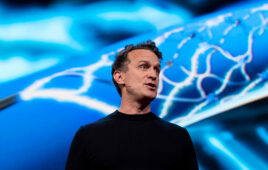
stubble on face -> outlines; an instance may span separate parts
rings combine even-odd
[[[135,100],[148,100],[152,101],[157,95],[157,89],[159,80],[160,64],[158,57],[151,51],[146,49],[138,49],[130,52],[129,51],[128,58],[127,70],[125,73],[125,82],[124,86],[126,95],[127,95]]]

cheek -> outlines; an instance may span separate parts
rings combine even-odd
[[[141,73],[137,71],[130,71],[126,74],[125,75],[125,82],[129,87],[132,86],[130,87],[140,88],[142,87],[146,76],[145,76]]]
[[[140,86],[141,85],[143,81],[141,80],[143,79],[138,76],[131,75],[127,75],[125,79],[125,83],[129,85],[130,86],[134,86],[132,87],[136,86]]]

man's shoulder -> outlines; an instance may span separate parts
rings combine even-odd
[[[158,120],[158,124],[163,128],[167,130],[176,132],[185,133],[187,130],[185,128],[173,123],[169,122],[166,120],[159,118]]]
[[[83,126],[81,127],[84,129],[90,129],[94,128],[93,129],[97,128],[101,128],[106,126],[110,124],[111,123],[113,119],[112,119],[114,112],[104,117],[94,121],[90,123]]]

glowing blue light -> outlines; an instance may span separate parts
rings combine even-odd
[[[171,121],[178,124],[182,126],[188,126],[195,123],[205,119],[216,115],[232,109],[246,104],[252,102],[262,99],[268,96],[268,86],[263,86],[261,87],[260,87],[251,92],[248,92],[246,96],[239,96],[239,95],[235,97],[233,96],[229,96],[225,99],[229,99],[225,101],[224,104],[218,104],[208,110],[203,111],[199,112],[191,117],[190,119],[186,119],[183,121],[180,120],[182,119],[177,118]],[[176,121],[179,120],[181,121]]]
[[[24,58],[26,57],[17,56],[13,56],[15,57],[11,57],[6,60],[0,60],[0,73],[1,71],[0,78],[0,82],[3,82],[15,79],[24,75],[27,75],[43,69],[48,68],[59,63],[61,59],[57,58],[53,58],[49,57],[48,58],[40,59],[36,61],[31,61]],[[10,69],[10,68],[14,68],[15,69]]]
[[[218,154],[223,154],[223,153],[229,158],[228,161],[232,162],[237,166],[242,169],[266,169],[268,166],[266,162],[262,158],[257,156],[250,148],[243,145],[243,143],[237,140],[233,137],[231,133],[227,132],[217,134],[218,137],[212,136],[208,136],[208,140],[212,145],[218,149]],[[225,159],[221,160],[224,164]],[[242,156],[245,155],[247,156]]]
[[[56,18],[51,18],[49,19],[32,22],[24,23],[17,23],[6,25],[1,25],[0,28],[0,40],[5,41],[15,41],[28,40],[40,42],[46,42],[60,44],[68,45],[69,46],[76,49],[80,49],[83,47],[76,42],[70,36],[68,31],[72,23],[70,18],[62,17],[54,17]]]
[[[184,126],[191,125],[200,132],[197,122],[251,102],[268,96],[267,75],[267,51],[264,47],[267,42],[268,9],[266,4],[246,9],[224,13],[211,17],[207,17],[185,25],[177,25],[159,32],[138,37],[115,44],[97,52],[84,59],[67,62],[56,69],[51,69],[47,75],[36,76],[36,80],[27,80],[33,84],[23,84],[26,88],[19,93],[21,100],[17,104],[7,108],[4,112],[9,114],[1,114],[0,125],[7,125],[11,114],[17,114],[18,107],[25,109],[31,108],[30,115],[34,117],[39,115],[32,111],[33,103],[41,108],[51,103],[56,109],[50,112],[56,123],[66,121],[64,128],[69,126],[69,122],[73,124],[73,130],[82,124],[110,113],[118,107],[120,98],[111,84],[110,67],[116,52],[127,44],[140,42],[146,39],[153,39],[164,54],[163,67],[160,74],[160,79],[157,99],[152,104],[155,113],[169,121]],[[266,169],[266,160],[257,156],[258,152],[243,144],[243,141],[239,141],[230,133],[221,131],[217,125],[208,127],[204,132],[205,143],[203,147],[207,148],[213,158],[218,160],[225,169],[251,169],[255,168]],[[94,10],[86,6],[85,11],[76,15],[85,14],[85,18],[81,19],[81,23],[92,24],[98,25],[106,20],[112,21],[129,20],[137,25],[133,13],[150,15],[147,11],[155,11],[145,5],[139,8],[133,7],[133,12],[107,9],[102,9],[105,11],[98,12],[99,8]],[[63,36],[58,40],[50,39],[56,44],[70,40],[67,36]],[[260,138],[267,138],[267,133],[262,129],[257,129]],[[47,41],[43,36],[37,37],[32,37],[31,41]],[[154,27],[159,28],[150,17],[144,19]],[[19,115],[26,118],[22,122],[26,121],[29,126],[29,135],[32,129],[24,112]],[[114,28],[122,27],[123,23],[114,26],[102,28],[110,31]],[[0,128],[0,131],[12,136],[6,128]],[[157,8],[155,16],[166,10]],[[79,30],[72,29],[74,35],[84,36],[79,34]],[[59,145],[68,143],[58,138]],[[212,128],[215,136],[210,135],[206,136]],[[79,78],[78,86],[71,86]],[[99,16],[94,19],[87,22],[91,16]],[[42,116],[46,115],[47,108],[42,111]],[[60,133],[57,129],[52,127],[53,131]],[[28,152],[37,153],[33,149]],[[201,142],[203,137],[198,134]],[[117,14],[127,14],[121,17]],[[213,79],[212,83],[205,81]],[[112,18],[105,15],[110,13]],[[74,124],[73,119],[79,120]],[[23,137],[19,140],[26,141]],[[26,160],[32,160],[28,156]],[[86,114],[87,120],[83,119]],[[68,132],[69,136],[74,135]],[[43,136],[37,139],[42,140]],[[107,22],[101,26],[106,26]],[[24,82],[19,80],[19,84]],[[74,109],[69,110],[70,106]],[[62,45],[68,46],[68,43]]]
[[[158,29],[165,28],[165,27],[184,22],[186,20],[192,17],[191,13],[178,5],[174,5],[166,3],[167,8],[161,8],[149,2],[138,2],[140,1],[130,2],[123,1],[121,2],[99,2],[91,5],[93,14],[97,16],[101,19],[112,21],[120,20],[135,21],[141,21],[149,23],[156,27]],[[103,7],[99,10],[95,10],[97,5]],[[165,18],[169,18],[168,20]]]
[[[160,9],[147,6],[144,5],[138,8],[137,8],[133,11],[134,10],[129,10],[129,5],[126,11],[108,11],[104,13],[99,14],[99,18],[100,17],[106,20],[112,21],[117,20],[136,21],[142,21],[150,23],[158,29],[162,29],[175,23],[181,23],[186,19],[184,18],[189,18],[190,14],[188,13],[184,10],[183,16],[181,15],[175,14],[171,14]],[[181,12],[182,14],[181,10],[176,12]],[[169,18],[168,20],[165,18]]]
[[[261,76],[259,77],[261,77],[261,81],[266,81],[268,78],[268,70],[264,71],[262,74],[261,72]]]
[[[217,139],[213,137],[209,137],[208,140],[209,138],[210,143],[220,150],[222,152],[227,155],[227,156],[231,158],[230,160],[229,158],[229,161],[233,161],[239,168],[244,169],[250,169],[247,166],[238,159],[237,155],[235,155],[228,149]]]
[[[268,134],[267,130],[263,127],[258,127],[257,129],[257,133],[260,138],[266,143],[267,146],[268,144]]]
[[[109,66],[111,65],[111,61],[108,59],[108,55],[104,54],[99,61],[88,66],[84,67],[72,68],[59,73],[54,74],[50,76],[37,81],[20,93],[21,100],[30,100],[35,98],[52,99],[61,102],[69,102],[76,103],[83,106],[96,110],[102,113],[107,114],[113,112],[117,107],[110,105],[106,103],[90,97],[83,95],[83,93],[89,90],[92,84],[94,78],[93,73],[102,67]],[[43,87],[55,78],[63,76],[68,75],[75,75],[83,77],[83,83],[81,87],[75,90],[71,89],[59,88],[49,88],[47,89]],[[115,53],[113,51],[110,55]]]

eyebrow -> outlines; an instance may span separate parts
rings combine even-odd
[[[138,62],[138,64],[141,63],[145,62],[143,63],[149,63],[149,61],[143,60],[142,60]],[[160,61],[156,66],[159,67],[161,67]]]

